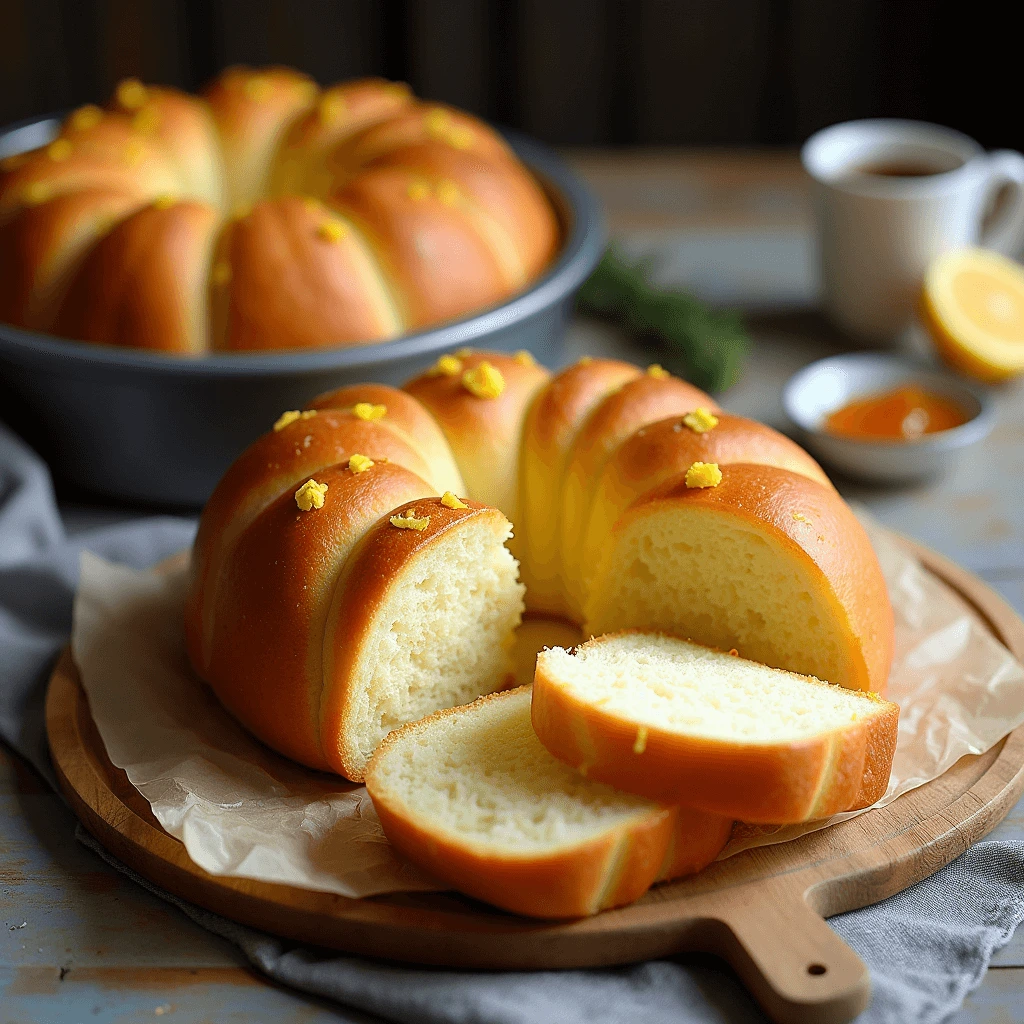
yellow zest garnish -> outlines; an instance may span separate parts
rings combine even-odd
[[[327,92],[322,96],[317,108],[318,118],[322,123],[329,124],[339,119],[344,112],[346,105],[344,97],[336,92]]]
[[[683,422],[689,429],[698,434],[702,434],[709,431],[718,425],[719,421],[717,417],[710,412],[707,408],[699,407],[695,410],[687,414],[683,417]]]
[[[390,517],[390,523],[397,528],[402,529],[407,529],[421,532],[427,528],[430,517],[428,516],[417,518],[415,507],[403,515],[397,514]]]
[[[646,371],[648,375],[656,379],[664,379],[669,377],[672,375],[659,364],[655,363],[650,365]]]
[[[453,355],[445,355],[440,357],[434,365],[427,373],[431,376],[455,376],[462,372],[462,363],[460,359]]]
[[[29,205],[38,205],[48,200],[52,195],[52,191],[49,185],[43,182],[36,181],[27,185],[23,193],[24,201]]]
[[[72,114],[70,120],[70,124],[73,129],[79,131],[85,131],[95,126],[102,120],[103,112],[98,106],[89,104],[81,107]]]
[[[434,108],[427,113],[425,120],[425,125],[428,133],[435,137],[442,137],[449,125],[450,119],[448,113],[442,108]]]
[[[230,282],[232,275],[232,267],[226,262],[220,262],[215,264],[212,270],[211,277],[212,283],[216,286],[223,286]]]
[[[688,488],[703,488],[714,487],[720,484],[722,479],[722,473],[717,463],[706,463],[697,461],[693,463],[687,471],[685,477],[685,483]]]
[[[450,491],[446,491],[441,499],[442,505],[452,509],[465,509],[469,507]]]
[[[473,355],[474,350],[470,347],[463,347],[456,350],[454,354],[457,358],[464,359]]]
[[[410,183],[407,189],[407,194],[409,198],[415,201],[421,201],[426,199],[430,194],[430,188],[429,184],[421,180],[417,180]]]
[[[633,753],[638,755],[643,754],[646,748],[648,733],[648,729],[643,726],[638,726],[635,739],[633,746]]]
[[[177,197],[170,195],[163,195],[156,198],[152,204],[155,209],[160,210],[166,210],[171,208],[177,204]]]
[[[255,76],[250,78],[245,82],[244,89],[245,95],[251,100],[258,102],[267,99],[270,95],[272,91],[272,84],[267,78],[260,76]]]
[[[72,143],[68,139],[60,138],[51,143],[46,150],[47,154],[52,161],[57,162],[62,162],[70,157],[73,149]]]
[[[806,522],[806,516],[799,512],[793,512],[792,515],[793,520],[800,522]]]
[[[524,366],[536,366],[536,360],[531,352],[524,350],[519,350],[514,355],[514,360]]]
[[[277,432],[299,420],[307,420],[317,415],[317,410],[311,410],[302,411],[296,410],[291,410],[283,413],[273,425],[273,430]]]
[[[474,396],[483,399],[493,399],[499,397],[505,389],[505,381],[499,370],[487,361],[483,361],[473,368],[465,371],[462,376],[462,385]]]
[[[374,461],[365,455],[358,454],[354,454],[349,458],[348,467],[353,474],[359,474],[366,471],[374,465]]]
[[[149,134],[155,131],[159,124],[159,116],[157,111],[152,105],[141,109],[136,113],[132,119],[132,129],[142,134]]]
[[[125,162],[130,166],[135,166],[141,161],[145,151],[145,146],[138,140],[132,139],[125,148],[124,155]]]
[[[594,361],[592,356],[583,356],[578,360],[578,365],[584,366],[589,365]]]
[[[382,404],[374,404],[366,402],[360,402],[353,406],[352,412],[358,418],[365,421],[376,421],[381,419],[387,414],[387,407]]]
[[[147,102],[148,94],[146,87],[136,78],[128,78],[119,83],[116,89],[116,98],[119,105],[128,110],[134,110],[140,108]]]
[[[452,146],[457,149],[464,150],[470,148],[474,140],[474,136],[472,131],[468,127],[460,125],[452,125],[445,135],[445,140]]]
[[[298,507],[301,511],[308,511],[312,509],[319,509],[323,507],[328,486],[326,483],[319,483],[314,479],[310,479],[295,492],[295,500]]]
[[[456,204],[461,196],[458,187],[451,181],[446,180],[440,182],[436,187],[438,199],[445,205],[452,206]]]
[[[348,233],[348,229],[347,225],[337,220],[325,220],[317,227],[317,234],[319,238],[332,244],[340,242]]]

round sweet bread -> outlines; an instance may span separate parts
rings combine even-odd
[[[210,351],[303,349],[379,342],[494,305],[531,283],[550,262],[559,241],[558,219],[539,184],[494,130],[474,117],[446,106],[419,101],[404,84],[370,78],[324,88],[290,68],[227,69],[198,96],[129,79],[119,84],[107,108],[89,105],[72,112],[50,144],[0,162],[0,321],[83,341],[194,355]]]
[[[710,397],[654,365],[646,371],[614,360],[583,360],[553,376],[525,352],[514,355],[458,350],[398,390],[378,384],[345,387],[288,412],[230,468],[204,510],[196,541],[185,620],[190,661],[230,711],[267,744],[303,763],[360,780],[375,749],[393,729],[511,684],[514,633],[524,610],[574,622],[588,635],[630,628],[661,631],[854,690],[883,691],[893,652],[893,618],[882,574],[865,532],[814,460],[791,441],[765,426],[722,412]]]

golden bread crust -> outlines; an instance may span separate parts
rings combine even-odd
[[[400,743],[445,716],[460,714],[457,708],[445,710],[395,731],[385,739],[367,767],[366,783],[388,840],[410,860],[464,892],[515,913],[544,918],[577,918],[635,901],[656,880],[703,868],[720,852],[728,833],[717,819],[673,807],[657,807],[590,840],[545,853],[525,853],[509,850],[507,856],[480,849],[450,833],[439,833],[418,819],[415,810],[392,798],[375,771],[391,745]],[[698,835],[705,824],[711,825],[711,838],[699,843],[690,859],[679,853],[677,841],[680,837]],[[525,690],[521,688],[481,697],[481,702],[517,699]]]
[[[323,640],[336,580],[348,556],[369,527],[400,504],[432,494],[430,485],[397,463],[378,463],[367,471],[355,473],[344,464],[318,470],[316,482],[327,485],[323,506],[302,512],[291,490],[284,491],[243,531],[222,564],[214,605],[209,664],[203,675],[223,705],[260,739],[291,758],[318,769],[332,770],[320,733],[320,703],[323,691]],[[268,637],[281,638],[268,644]]]
[[[669,729],[644,725],[642,743],[638,742],[637,724],[569,692],[545,671],[542,659],[535,675],[531,712],[534,728],[543,745],[558,758],[593,779],[654,800],[686,804],[709,813],[755,823],[785,824],[825,817],[873,802],[884,792],[882,777],[887,785],[899,714],[898,706],[868,693],[862,699],[877,715],[838,731],[803,741],[754,744],[685,736]],[[589,641],[585,646],[600,645],[608,636]]]

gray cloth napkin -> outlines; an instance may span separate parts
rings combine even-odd
[[[463,972],[402,967],[299,946],[235,924],[156,889],[114,859],[79,828],[79,838],[113,866],[179,908],[200,925],[236,944],[254,966],[275,980],[335,1000],[352,1011],[351,1020],[366,1020],[365,1014],[404,1024],[599,1024],[642,1020],[647,1024],[765,1021],[729,970],[711,958],[651,962],[617,969],[517,973]],[[41,713],[47,674],[69,634],[80,551],[87,549],[115,561],[144,568],[189,544],[195,525],[187,520],[159,517],[67,537],[44,463],[0,424],[0,736],[53,783]],[[981,842],[927,880],[878,905],[832,918],[830,924],[870,967],[875,997],[859,1024],[938,1024],[958,1008],[966,994],[981,982],[992,955],[1008,941],[1024,915],[1024,842]]]

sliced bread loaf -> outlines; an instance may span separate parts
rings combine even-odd
[[[560,918],[583,916],[636,900],[656,880],[699,870],[716,857],[728,838],[731,822],[717,816],[665,806],[586,779],[548,753],[534,735],[530,720],[530,690],[525,687],[484,697],[464,707],[441,711],[389,734],[371,759],[364,778],[387,837],[407,858],[459,890],[508,910],[530,916]]]
[[[602,636],[571,651],[555,648],[539,653],[533,691],[532,722],[541,742],[554,755],[589,778],[656,800],[684,804],[750,822],[794,823],[872,804],[886,791],[896,742],[899,707],[871,693],[853,690],[773,668],[658,633],[629,631]]]

